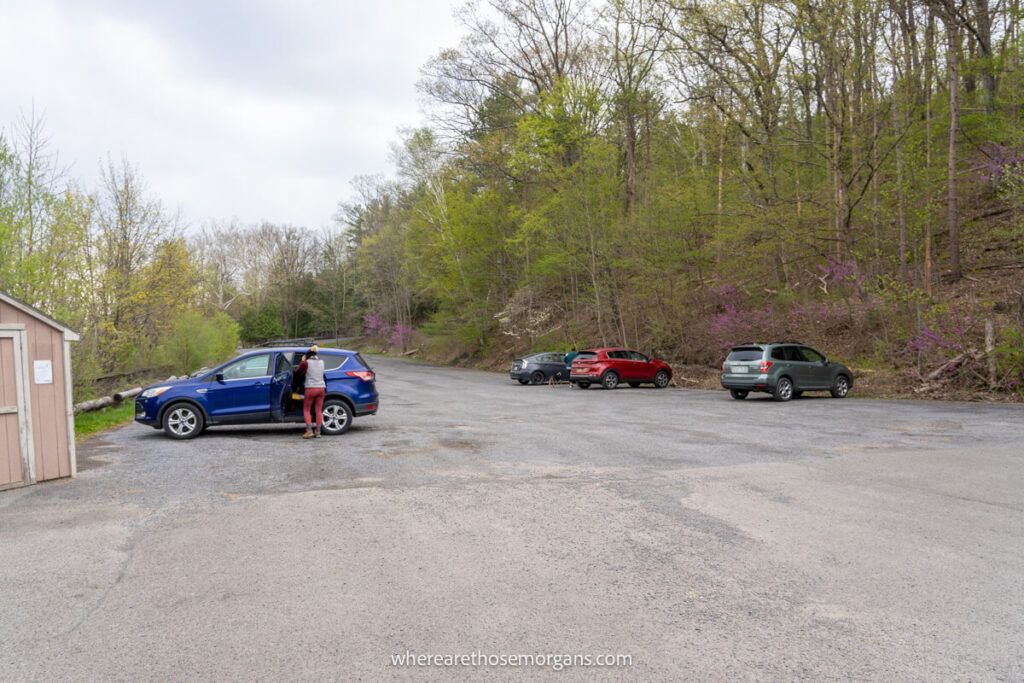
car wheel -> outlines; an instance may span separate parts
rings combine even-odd
[[[655,376],[654,383],[656,388],[666,388],[671,380],[671,376],[668,372],[664,370],[660,370]]]
[[[774,398],[776,401],[785,402],[791,400],[794,394],[794,390],[792,382],[789,378],[781,377],[777,383],[774,392]]]
[[[324,402],[322,411],[323,419],[323,425],[322,430],[324,434],[331,435],[338,435],[343,434],[348,431],[352,424],[353,419],[352,412],[347,403],[337,399],[330,399]]]
[[[529,384],[529,380],[525,379],[518,379],[518,381],[521,385],[525,385]]]
[[[588,389],[591,383],[587,382],[578,381],[574,384],[580,389]]]
[[[745,399],[748,395],[748,391],[735,389],[730,389],[730,394],[732,398],[737,400],[741,400]]]
[[[541,371],[538,370],[533,372],[530,376],[530,383],[536,385],[543,383],[545,380],[545,374]]]
[[[638,388],[642,385],[641,384],[640,382],[628,382],[629,386],[633,388]]]
[[[617,388],[620,380],[619,375],[613,371],[607,371],[601,378],[601,383],[603,388],[611,390]]]
[[[830,391],[833,398],[844,398],[848,395],[850,387],[849,379],[844,375],[838,375],[836,378]]]
[[[165,434],[172,438],[181,440],[195,438],[205,429],[205,420],[201,410],[188,403],[178,403],[169,407],[164,414],[162,423]]]

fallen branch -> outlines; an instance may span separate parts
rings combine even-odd
[[[82,412],[87,412],[96,410],[113,405],[117,402],[112,395],[82,402],[74,406],[74,413],[78,414]]]
[[[118,404],[127,399],[134,397],[142,392],[142,387],[136,387],[116,392],[110,396],[106,396],[78,403],[73,407],[73,411],[76,415],[83,412],[90,412]]]
[[[944,363],[936,369],[928,373],[924,378],[925,383],[935,380],[947,372],[956,368],[964,362],[969,355],[966,353],[962,353]]]
[[[142,392],[142,387],[140,386],[129,389],[118,391],[112,395],[116,402],[120,402],[128,398],[134,397]]]

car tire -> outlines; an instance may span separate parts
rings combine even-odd
[[[730,389],[729,391],[732,398],[736,400],[742,400],[747,397],[749,392],[745,390],[734,389]]]
[[[538,370],[533,372],[530,376],[530,383],[534,385],[539,385],[545,381],[545,375],[542,371]]]
[[[591,383],[589,382],[578,381],[574,384],[580,389],[588,389]]]
[[[517,380],[521,385],[525,385],[529,384],[529,380],[527,379],[519,379]]]
[[[192,404],[182,402],[173,404],[165,410],[162,421],[162,428],[166,435],[177,440],[184,440],[194,438],[205,430],[205,419],[201,410]]]
[[[848,395],[850,387],[849,378],[844,375],[838,375],[835,379],[831,388],[830,393],[833,398],[844,398]]]
[[[654,380],[655,387],[661,389],[667,387],[671,380],[671,376],[666,370],[661,370],[656,373]]]
[[[353,415],[352,410],[346,402],[338,399],[329,399],[324,402],[322,411],[323,415],[323,420],[322,432],[327,435],[334,436],[343,434],[350,429],[353,421]]]
[[[773,393],[775,401],[786,402],[792,399],[794,394],[793,383],[788,377],[782,377],[777,382]]]
[[[601,380],[602,388],[610,390],[615,389],[619,385],[620,379],[619,375],[613,371],[609,371],[602,375]]]

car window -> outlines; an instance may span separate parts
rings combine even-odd
[[[607,354],[608,358],[615,359],[630,359],[627,351],[616,350],[614,351],[608,351]]]
[[[798,362],[805,362],[805,359],[801,353],[799,347],[791,346],[785,348],[786,352],[787,360]]]
[[[644,362],[649,362],[649,358],[643,354],[635,351],[629,351],[629,355],[632,360]]]
[[[773,347],[771,351],[770,357],[774,360],[784,361],[792,359],[786,354],[787,347]]]
[[[221,371],[225,380],[257,378],[267,376],[271,357],[271,354],[267,353],[246,357],[227,366]]]
[[[348,361],[348,356],[337,354],[332,354],[328,355],[326,354],[320,357],[324,364],[324,370],[327,371],[335,370],[343,366]]]
[[[817,363],[825,360],[824,356],[812,349],[807,347],[802,347],[796,350],[802,354],[803,359],[807,362]]]
[[[546,355],[546,361],[551,363],[564,364],[565,358],[565,354],[556,353],[552,353]]]
[[[738,347],[731,350],[726,361],[741,362],[757,361],[762,359],[763,351],[760,347]]]
[[[283,374],[291,369],[291,365],[288,360],[287,354],[282,353],[277,356],[277,359],[275,371],[275,375]]]

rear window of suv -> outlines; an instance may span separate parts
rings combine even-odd
[[[324,370],[327,371],[335,370],[343,366],[348,361],[348,356],[337,354],[326,354],[320,358],[324,361]]]
[[[575,359],[591,359],[596,357],[597,353],[593,351],[582,351],[576,355]]]
[[[738,347],[731,350],[726,361],[740,362],[761,360],[763,355],[763,350],[758,347]]]

